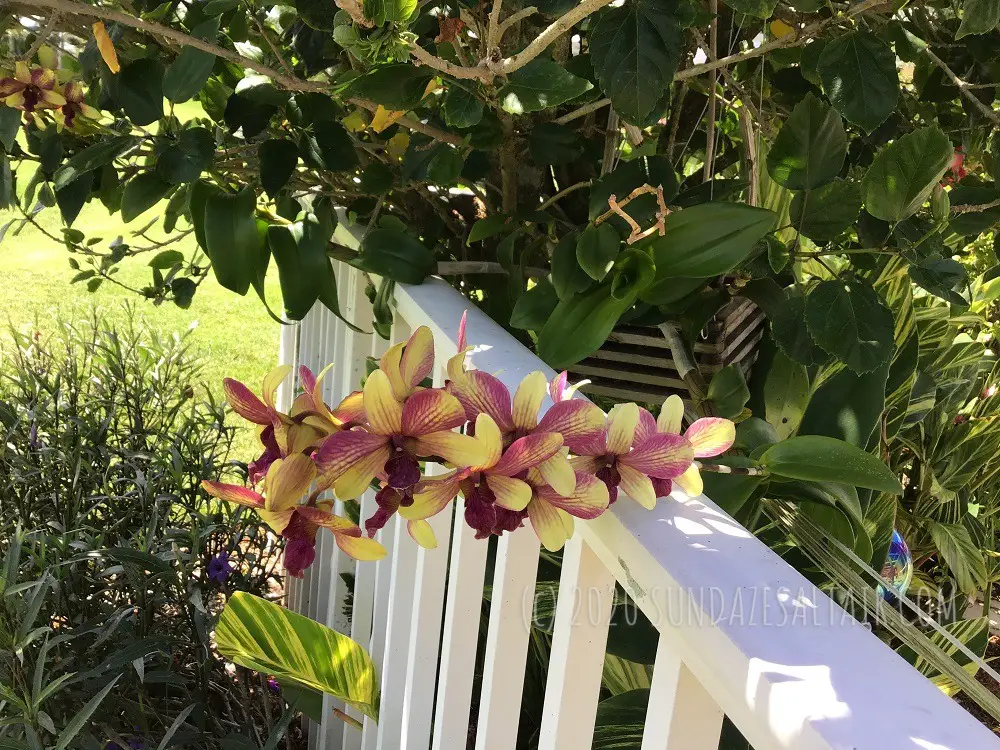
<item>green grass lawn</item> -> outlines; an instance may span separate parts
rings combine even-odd
[[[253,290],[245,298],[221,288],[212,277],[204,280],[186,311],[169,302],[156,306],[135,294],[106,282],[94,293],[89,293],[85,283],[69,284],[73,274],[67,249],[30,225],[16,237],[9,232],[0,246],[0,328],[6,321],[19,329],[32,328],[44,334],[60,316],[71,320],[86,316],[95,304],[102,315],[111,320],[124,318],[124,305],[131,301],[139,315],[162,333],[181,332],[193,327],[189,340],[205,358],[205,386],[220,395],[222,379],[229,376],[245,382],[258,393],[265,373],[277,363],[280,326],[270,318]],[[104,247],[118,235],[126,235],[148,223],[164,206],[157,206],[124,227],[118,214],[112,217],[97,200],[85,206],[74,225],[90,237],[102,237]],[[130,286],[141,287],[151,282],[152,273],[147,264],[154,252],[125,260],[117,277]],[[62,220],[57,208],[50,208],[37,215],[38,224],[57,237],[61,236]],[[248,428],[240,433],[234,458],[247,461],[255,450],[253,433]],[[274,309],[281,309],[276,274],[271,274],[267,284],[267,297]],[[190,257],[198,250],[192,234],[173,247]],[[0,211],[0,226],[12,216],[12,212]],[[159,238],[163,234],[154,229],[149,235]],[[18,181],[24,184],[30,177],[30,173]],[[135,245],[148,244],[138,238]]]

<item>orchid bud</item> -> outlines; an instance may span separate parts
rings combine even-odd
[[[935,220],[939,222],[943,222],[947,220],[950,214],[950,199],[948,191],[939,183],[934,189],[930,202],[932,214]]]

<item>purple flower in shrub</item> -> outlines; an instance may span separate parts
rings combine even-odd
[[[208,567],[208,577],[217,583],[221,584],[226,582],[233,570],[231,563],[227,554],[221,553],[210,560]]]

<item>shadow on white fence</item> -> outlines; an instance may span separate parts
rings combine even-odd
[[[618,581],[660,633],[641,750],[715,750],[726,715],[757,750],[792,748],[834,750],[975,750],[1000,747],[998,739],[706,497],[691,499],[679,493],[648,511],[626,500],[595,521],[576,523],[577,533],[565,548],[538,747],[542,750],[586,750],[591,747],[615,585]],[[326,698],[326,721],[309,729],[311,750],[462,750],[469,743],[472,708],[476,705],[475,750],[513,750],[517,737],[540,543],[529,526],[499,539],[492,581],[486,581],[488,543],[475,540],[460,504],[430,519],[441,545],[430,551],[418,548],[396,516],[378,535],[390,554],[378,563],[356,563],[339,552],[330,535],[320,535],[317,562],[290,590],[289,607],[347,634],[369,649],[381,677],[381,719],[378,725],[365,718],[363,733],[341,723],[331,711],[344,706]],[[512,389],[532,370],[553,371],[441,279],[413,287],[398,285],[392,343],[405,340],[413,328],[425,324],[433,331],[439,366],[435,383],[444,382],[443,363],[454,354],[460,316],[468,308],[468,341],[478,348],[469,359],[473,367],[494,373]],[[389,342],[354,332],[319,305],[297,326],[284,329],[280,361],[317,370],[336,362],[325,382],[325,398],[332,404],[360,385],[367,357],[381,355]],[[360,272],[337,263],[338,290],[344,316],[370,331],[371,311]],[[492,586],[481,689],[474,691],[484,583]],[[370,491],[362,499],[362,519],[374,512],[374,496]],[[355,247],[358,241],[342,227],[335,239]],[[287,408],[293,384],[285,383],[278,395]],[[348,611],[348,581],[352,575],[354,594]]]

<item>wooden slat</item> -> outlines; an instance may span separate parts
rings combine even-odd
[[[390,585],[392,580],[393,562],[396,550],[394,545],[396,520],[394,517],[375,537],[386,547],[387,556],[374,564],[376,568],[372,593],[371,633],[368,650],[376,670],[380,676],[384,674],[384,657],[386,649],[386,631],[388,615]],[[365,717],[361,747],[365,750],[375,750],[379,727],[369,717]]]
[[[539,750],[574,750],[591,747],[592,742],[609,626],[615,591],[615,577],[579,536],[575,536],[567,542],[564,552],[539,740]]]
[[[661,635],[658,644],[641,750],[717,750],[719,743],[724,714],[712,697],[683,662],[676,644],[667,636]]]
[[[485,659],[476,742],[476,750],[513,750],[516,744],[530,627],[530,618],[539,558],[539,541],[533,532],[524,529],[501,537],[497,547],[489,626],[485,648]]]
[[[435,713],[433,750],[448,750],[465,747],[468,734],[482,606],[482,598],[488,546],[484,541],[475,539],[475,532],[464,522],[464,502],[460,497],[456,502],[454,514],[454,527],[443,633],[441,641],[441,654]]]

